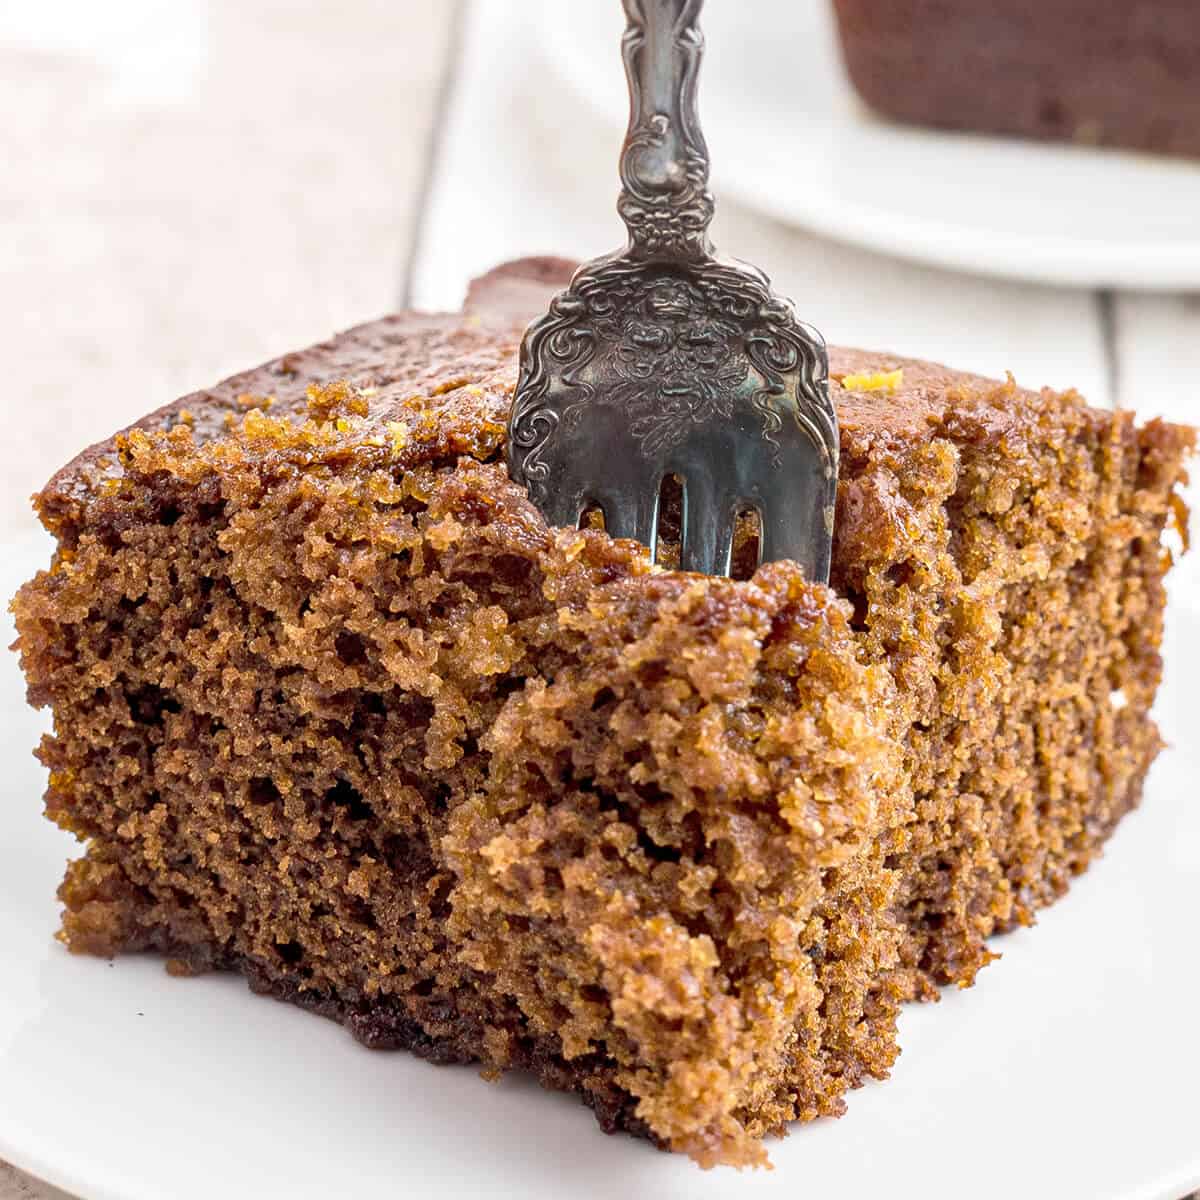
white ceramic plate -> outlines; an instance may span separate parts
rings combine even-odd
[[[702,116],[713,157],[714,189],[790,223],[870,249],[956,269],[1057,284],[1145,289],[1192,289],[1200,286],[1200,164],[1087,148],[937,132],[899,126],[873,118],[857,99],[843,72],[829,0],[712,0],[703,16],[709,46],[701,79]],[[628,117],[618,47],[622,22],[620,6],[610,0],[540,0],[534,30],[550,66],[567,88],[598,112],[618,138]]]
[[[28,754],[45,722],[27,710],[11,655],[0,666],[0,1156],[92,1200],[472,1196],[526,1200],[751,1197],[926,1198],[952,1200],[1177,1200],[1200,1183],[1200,1043],[1194,1019],[1200,976],[1195,950],[1200,862],[1200,806],[1194,802],[1200,750],[1193,735],[1200,645],[1200,605],[1176,604],[1167,649],[1170,676],[1159,707],[1167,734],[1181,742],[1156,765],[1143,808],[1123,823],[1107,855],[1036,928],[997,941],[1004,959],[985,970],[975,988],[905,1012],[900,1030],[904,1053],[889,1082],[853,1093],[847,1117],[802,1128],[770,1148],[777,1170],[743,1177],[698,1168],[627,1137],[605,1138],[581,1104],[517,1078],[489,1086],[470,1069],[432,1067],[407,1055],[368,1052],[336,1025],[250,993],[234,978],[170,979],[154,958],[102,961],[71,957],[51,939],[57,922],[54,891],[73,845],[39,816],[42,773]],[[0,554],[0,596],[6,596],[45,559],[45,542],[32,539]]]

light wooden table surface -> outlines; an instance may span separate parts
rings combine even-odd
[[[511,0],[479,0],[464,20],[449,0],[344,0],[338,5],[293,5],[280,0],[193,0],[155,7],[129,0],[62,0],[50,5],[13,5],[0,12],[0,111],[20,116],[0,122],[1,329],[11,341],[0,400],[0,542],[25,533],[33,522],[23,503],[72,449],[98,439],[176,395],[394,306],[403,290],[422,306],[457,307],[467,279],[500,259],[523,253],[595,254],[621,240],[610,199],[615,193],[614,140],[563,97],[549,100],[511,40]],[[1200,298],[1064,291],[955,275],[832,244],[726,204],[713,231],[722,249],[761,264],[830,340],[928,357],[993,375],[1010,370],[1026,385],[1077,386],[1094,401],[1195,420],[1200,410]],[[61,1200],[61,1194],[0,1163],[0,1200]]]

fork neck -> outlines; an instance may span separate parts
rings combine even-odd
[[[630,96],[630,121],[619,164],[622,187],[617,208],[629,231],[628,256],[642,261],[685,264],[701,262],[713,254],[708,232],[715,205],[708,189],[709,158],[697,111],[697,79],[705,42],[698,23],[703,0],[623,0],[627,21],[622,50]]]

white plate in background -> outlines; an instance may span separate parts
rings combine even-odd
[[[859,102],[844,74],[828,0],[710,0],[702,17],[709,47],[701,74],[701,112],[713,160],[714,189],[781,220],[869,249],[953,269],[1062,285],[1167,290],[1200,289],[1200,164],[1145,155],[911,128],[878,120]],[[616,0],[540,0],[522,15],[560,84],[600,115],[617,140],[628,118],[619,43],[624,20]]]

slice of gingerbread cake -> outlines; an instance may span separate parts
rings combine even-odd
[[[503,444],[522,326],[566,280],[570,264],[541,259],[505,266],[474,286],[464,314],[390,316],[185,398],[74,460],[35,500],[58,545],[53,562],[16,597],[19,648],[32,702],[52,709],[46,813],[86,845],[61,885],[64,943],[79,953],[161,952],[174,973],[235,969],[256,989],[337,1018],[368,1046],[408,1049],[434,1061],[521,1069],[585,1099],[606,1129],[628,1129],[707,1164],[763,1162],[762,1137],[795,1121],[841,1112],[844,1092],[893,1063],[897,1005],[950,981],[968,983],[989,957],[985,939],[1060,895],[1133,805],[1160,741],[1148,711],[1159,679],[1166,525],[1184,521],[1176,494],[1193,431],[1091,409],[1074,393],[1033,392],[890,356],[832,349],[831,366],[842,429],[842,470],[830,587],[810,583],[788,562],[734,580],[682,574],[598,529],[550,529],[503,469]]]

